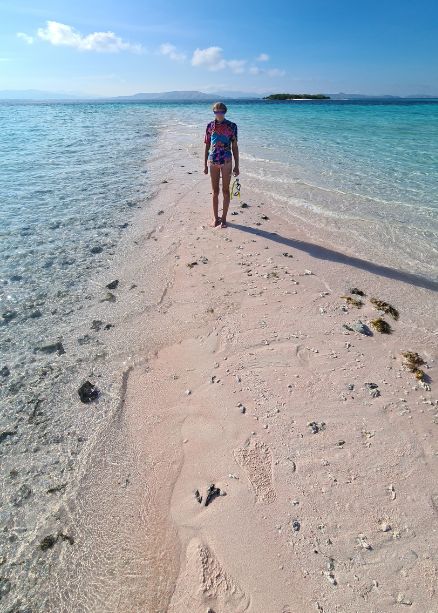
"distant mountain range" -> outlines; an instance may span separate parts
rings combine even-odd
[[[91,100],[132,101],[147,100],[166,101],[186,101],[203,100],[207,101],[241,99],[260,99],[263,97],[276,92],[263,92],[253,93],[238,91],[232,91],[212,92],[208,93],[197,91],[177,91],[150,93],[139,93],[131,95],[107,97],[82,94],[76,94],[61,92],[52,92],[40,90],[28,89],[30,90],[0,90],[0,100],[79,100]],[[382,95],[351,94],[340,92],[333,94],[328,93],[323,95],[330,96],[330,99],[335,100],[348,99],[346,100],[375,99],[431,99],[438,98],[438,96],[424,95],[419,94],[404,96]]]

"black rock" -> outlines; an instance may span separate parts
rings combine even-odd
[[[312,433],[315,434],[325,429],[325,422],[320,422],[320,423],[313,421],[307,424],[311,429]]]
[[[261,219],[265,220],[269,220],[269,217],[265,215],[263,215],[262,214]]]
[[[0,443],[1,443],[9,437],[15,435],[17,432],[17,430],[5,430],[1,432],[0,433]]]
[[[119,284],[119,280],[116,279],[107,284],[106,287],[111,290],[112,290],[116,289]]]
[[[207,492],[204,505],[207,506],[213,501],[215,497],[220,496],[221,492],[220,488],[215,487],[215,484],[211,484],[208,489]]]
[[[90,251],[93,254],[98,254],[102,252],[103,251],[103,247],[101,246],[95,246],[91,248]]]
[[[101,328],[103,324],[104,323],[100,320],[93,320],[91,327],[92,330],[99,331]]]
[[[10,374],[10,368],[9,370],[8,366],[3,366],[0,371],[0,375],[3,377],[8,377]]]
[[[7,311],[2,314],[3,321],[7,323],[13,319],[17,317],[18,314],[17,311]]]
[[[30,314],[30,318],[34,318],[32,319],[38,318],[42,316],[42,312],[38,309],[37,309]]]
[[[80,399],[83,403],[89,403],[97,399],[99,395],[99,389],[89,381],[84,382],[78,390],[78,392]]]
[[[129,225],[126,221],[125,223],[119,225],[119,228],[122,229],[126,229]]]
[[[293,531],[297,532],[299,531],[301,526],[300,527],[300,522],[298,520],[294,520],[292,523],[292,527]]]
[[[57,536],[53,535],[49,535],[45,537],[41,540],[40,547],[42,551],[46,551],[54,546],[58,538]]]
[[[364,295],[365,297],[365,293],[361,290],[355,287],[351,288],[349,288],[349,292],[352,294],[355,294],[363,297]]]
[[[248,204],[244,202],[243,202],[240,204],[241,208],[248,208]]]
[[[208,506],[217,496],[222,496],[226,495],[224,491],[221,492],[220,488],[217,488],[213,483],[207,488],[206,492],[204,506]],[[199,504],[201,504],[203,500],[203,496],[202,496],[197,488],[194,493],[196,499]]]

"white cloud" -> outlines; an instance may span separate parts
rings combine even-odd
[[[268,76],[269,77],[275,77],[284,76],[286,73],[286,71],[277,68],[267,69],[263,69],[257,66],[251,66],[249,69],[249,73],[253,75],[258,75],[263,74]]]
[[[237,74],[244,73],[245,69],[246,60],[230,60],[226,62],[228,66],[232,71],[233,72]]]
[[[27,35],[27,34],[22,32],[18,32],[17,35],[17,37],[23,40],[28,44],[32,44],[34,42],[34,38],[31,36]]]
[[[198,48],[194,51],[191,62],[193,66],[197,66],[204,67],[212,71],[224,69],[226,67],[226,63],[222,56],[222,48],[213,46],[205,49],[200,49]]]
[[[186,59],[186,55],[183,53],[178,53],[175,46],[169,43],[165,43],[160,46],[159,51],[160,54],[167,56],[172,60],[177,61],[183,61]]]
[[[260,62],[268,61],[269,59],[269,55],[265,53],[261,53],[256,59],[256,61],[262,61]]]
[[[206,68],[211,71],[216,71],[228,68],[233,72],[237,74],[244,73],[245,69],[246,60],[224,60],[222,53],[222,47],[213,46],[203,49],[198,48],[194,51],[191,62],[193,66],[202,67]]]
[[[91,51],[113,53],[121,51],[128,51],[136,53],[142,53],[143,47],[139,44],[135,44],[127,43],[110,31],[104,32],[94,32],[87,35],[83,35],[70,26],[54,21],[47,21],[46,28],[39,28],[36,35],[42,40],[46,41],[55,46],[67,46],[75,48],[81,51]]]

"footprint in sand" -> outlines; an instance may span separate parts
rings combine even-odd
[[[184,571],[179,576],[174,594],[168,610],[169,613],[203,613],[207,610],[211,610],[217,613],[243,613],[249,610],[250,604],[250,599],[236,582],[223,568],[210,547],[195,537],[189,542],[186,553],[186,562]]]
[[[242,468],[246,470],[249,480],[255,493],[257,503],[262,502],[273,502],[276,498],[276,493],[272,484],[272,455],[270,449],[265,443],[252,440],[246,447],[240,448],[234,450],[234,456],[237,462]]]
[[[295,352],[298,359],[299,365],[307,368],[309,365],[309,352],[307,348],[302,345],[297,345],[295,348]]]

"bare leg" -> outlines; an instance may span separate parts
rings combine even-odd
[[[231,159],[222,166],[222,183],[223,203],[222,226],[226,228],[226,219],[230,202],[230,183],[232,171],[232,163]]]
[[[219,217],[218,213],[219,193],[220,170],[220,166],[216,165],[209,165],[212,189],[212,200],[214,220],[212,224],[214,226],[218,225],[218,221]]]

